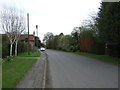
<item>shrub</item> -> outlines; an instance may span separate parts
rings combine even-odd
[[[26,43],[20,41],[19,43],[18,41],[18,53],[25,52],[27,51],[28,47]]]
[[[120,50],[119,52],[120,48],[120,45],[118,44],[109,44],[107,50],[107,54],[113,57],[120,57]]]
[[[93,48],[91,52],[95,54],[100,54],[101,55],[105,54],[105,44],[103,43],[98,42],[94,42]]]
[[[14,56],[7,56],[7,61],[13,61],[14,60]]]
[[[2,51],[1,49],[2,53],[2,58],[4,58],[9,55],[9,50],[10,48],[9,41],[6,35],[2,35],[2,46],[1,44]]]
[[[3,42],[2,45],[2,58],[4,58],[9,55],[9,44]]]

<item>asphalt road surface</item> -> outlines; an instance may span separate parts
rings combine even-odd
[[[118,67],[114,65],[97,60],[85,57],[78,55],[73,54],[59,51],[51,50],[47,50],[45,51],[48,55],[48,69],[49,74],[48,78],[46,87],[49,88],[118,88]]]

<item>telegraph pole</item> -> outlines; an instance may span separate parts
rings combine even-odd
[[[29,48],[29,13],[27,13],[27,21],[28,33],[28,55],[30,55]]]
[[[36,46],[38,47],[38,25],[36,25],[36,30],[37,38],[37,42]]]

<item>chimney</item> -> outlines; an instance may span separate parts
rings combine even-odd
[[[35,35],[35,30],[33,33],[34,37]]]

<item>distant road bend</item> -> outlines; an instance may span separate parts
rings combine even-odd
[[[48,55],[48,73],[49,71],[48,80],[46,86],[48,88],[118,88],[118,67],[114,65],[103,62],[98,60],[92,59],[78,55],[73,54],[59,51],[51,50],[47,50],[45,51]]]

